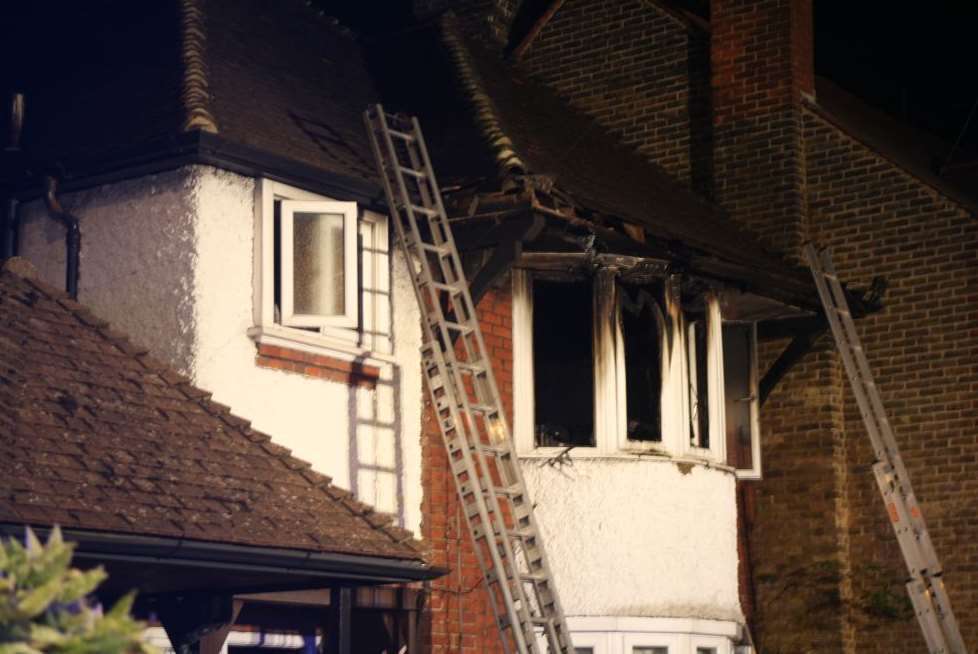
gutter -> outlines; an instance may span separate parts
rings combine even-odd
[[[175,566],[191,568],[223,569],[228,571],[261,573],[281,575],[286,582],[291,577],[359,581],[369,583],[390,583],[431,580],[447,574],[447,569],[435,567],[416,559],[403,559],[279,548],[208,542],[181,538],[102,532],[80,529],[61,529],[64,540],[76,543],[75,558],[104,562],[114,561]],[[0,534],[19,539],[23,537],[24,524],[0,523]],[[34,528],[37,535],[46,537],[51,528]]]
[[[386,213],[382,189],[378,183],[321,169],[311,165],[234,142],[220,135],[197,130],[172,137],[157,139],[122,151],[108,159],[88,160],[80,158],[62,160],[63,168],[74,172],[60,180],[59,191],[65,193],[178,169],[189,165],[207,165],[254,178],[262,177],[301,187],[326,196],[354,200],[371,210]],[[36,187],[20,188],[16,196],[19,201],[26,202],[43,196],[44,189]]]

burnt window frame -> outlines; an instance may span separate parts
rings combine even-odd
[[[738,468],[728,457],[727,464],[733,468],[738,479],[747,480],[759,480],[763,479],[762,455],[760,441],[761,436],[760,413],[758,351],[757,321],[726,319],[722,321],[722,327],[735,326],[747,328],[749,335],[750,352],[748,356],[748,384],[750,392],[750,418],[751,468]],[[726,379],[724,379],[724,417],[726,414]],[[726,376],[726,367],[723,372]]]
[[[683,393],[682,404],[684,413],[683,446],[682,451],[684,455],[694,458],[706,459],[726,464],[726,443],[723,357],[722,318],[719,293],[713,290],[707,290],[702,293],[701,300],[704,306],[702,320],[705,325],[707,350],[705,366],[706,370],[708,422],[708,446],[704,447],[699,444],[698,424],[695,420],[693,407],[701,380],[692,378],[691,370],[695,368],[695,343],[691,343],[690,334],[693,321],[687,319],[687,311],[679,312],[682,316],[680,336],[684,360],[681,373]]]

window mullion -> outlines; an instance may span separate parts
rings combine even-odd
[[[618,271],[610,268],[600,268],[595,275],[593,300],[594,304],[593,319],[594,382],[595,446],[601,451],[614,451],[619,441],[618,359],[617,318],[617,292],[615,280]]]

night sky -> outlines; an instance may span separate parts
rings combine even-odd
[[[866,0],[847,2],[839,0],[815,0],[815,58],[816,72],[873,106],[913,126],[933,132],[951,144],[957,139],[970,111],[978,98],[978,59],[975,55],[975,41],[978,28],[978,1],[966,0],[919,3]],[[324,10],[365,35],[380,36],[385,32],[399,30],[410,23],[411,0],[315,0]],[[962,139],[962,147],[978,152],[978,115],[977,111]],[[702,15],[708,13],[708,0],[678,0],[681,4]]]

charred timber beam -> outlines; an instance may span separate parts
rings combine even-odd
[[[777,385],[794,366],[804,358],[812,348],[817,340],[827,330],[828,326],[823,316],[820,326],[815,327],[811,330],[797,334],[766,372],[759,385],[759,401],[762,406]]]
[[[461,252],[467,252],[475,250],[484,249],[518,240],[529,240],[536,236],[543,227],[543,218],[539,214],[520,211],[517,217],[503,217],[501,221],[491,220],[469,219],[453,223],[452,229],[457,248]]]
[[[473,303],[477,305],[489,288],[506,274],[521,257],[524,242],[533,240],[544,227],[544,218],[535,212],[523,220],[502,222],[493,233],[484,235],[484,239],[490,239],[496,243],[491,255],[472,277],[470,284],[470,292]]]

